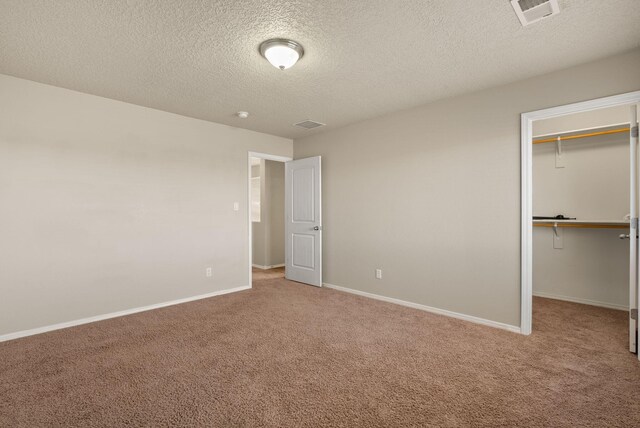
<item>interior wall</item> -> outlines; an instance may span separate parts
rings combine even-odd
[[[323,156],[323,275],[327,283],[516,326],[520,323],[520,114],[526,112],[640,89],[640,50],[545,75],[444,100],[295,140],[293,157]],[[375,279],[375,268],[383,269],[382,280]]]
[[[621,133],[566,141],[562,142],[564,168],[556,168],[556,147],[554,143],[533,145],[533,215],[550,216],[561,214],[583,220],[623,221],[629,210],[629,133]],[[623,309],[628,308],[629,241],[619,239],[619,234],[629,232],[621,229],[582,229],[560,228],[557,233],[562,234],[563,243],[562,248],[554,248],[554,232],[552,228],[533,227],[533,293],[536,295]],[[629,107],[612,108],[534,122],[533,129],[534,135],[556,135],[564,132],[613,125],[628,126]]]
[[[284,265],[285,261],[284,236],[284,162],[261,160],[256,169],[261,178],[261,221],[252,223],[253,231],[252,236],[253,258],[252,262],[254,266],[262,268],[269,268]]]
[[[7,76],[0,75],[0,293],[0,335],[249,285],[247,229],[247,152],[254,151],[284,156],[292,156],[292,140],[190,118]],[[212,277],[206,277],[206,267],[212,267]]]
[[[630,110],[627,105],[608,108],[584,112],[537,121],[534,122],[533,133],[534,136],[542,136],[560,133],[564,133],[591,128],[597,128],[624,124],[628,125],[630,118]]]
[[[620,233],[628,233],[628,230],[616,229],[582,229],[562,228],[563,249],[553,249],[553,228],[534,227],[533,236],[533,295],[552,298],[618,309],[628,309],[629,303],[629,241],[617,238]]]
[[[547,216],[560,214],[581,220],[623,221],[629,210],[629,134],[625,133],[565,141],[562,145],[564,168],[555,168],[556,147],[554,143],[533,145],[533,216]]]
[[[285,181],[284,162],[266,160],[267,193],[269,200],[269,248],[267,261],[269,266],[279,266],[285,264],[285,220],[284,216],[285,198]]]
[[[266,266],[267,254],[267,232],[268,228],[265,222],[265,218],[267,215],[265,205],[267,201],[266,194],[265,160],[260,158],[259,165],[252,165],[252,176],[260,178],[260,222],[252,221],[252,265],[257,267]]]

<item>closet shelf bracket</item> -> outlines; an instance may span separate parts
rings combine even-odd
[[[562,139],[559,135],[556,140],[556,146],[555,167],[558,168],[563,168],[565,167],[563,155],[562,150]]]

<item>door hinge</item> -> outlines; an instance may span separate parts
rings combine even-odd
[[[638,318],[638,309],[630,309],[630,319],[636,320],[637,322]]]
[[[637,229],[638,227],[638,218],[633,218],[631,219],[630,220],[630,228],[633,229]]]
[[[631,128],[631,137],[634,138],[638,138],[639,134],[639,129],[637,125]]]

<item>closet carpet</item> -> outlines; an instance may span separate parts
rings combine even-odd
[[[398,427],[421,426],[448,427],[628,427],[640,425],[640,364],[627,350],[626,313],[539,298],[534,301],[535,332],[529,337],[332,290],[302,285],[278,277],[256,281],[254,289],[6,342],[0,344],[0,427],[194,426],[213,427]]]

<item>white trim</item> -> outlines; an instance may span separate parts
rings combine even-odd
[[[247,209],[248,231],[248,276],[250,288],[253,280],[252,275],[252,266],[253,268],[252,259],[253,259],[252,234],[251,207],[251,166],[251,157],[281,162],[285,162],[293,160],[291,157],[288,157],[263,153],[248,151],[247,162],[248,166],[247,195]]]
[[[637,207],[638,183],[638,157],[637,136],[631,131],[629,142],[630,192],[630,223],[631,225],[629,237],[629,303],[630,309],[635,309],[639,307],[637,302],[638,272],[638,251],[637,228],[638,211]],[[640,360],[640,353],[637,352],[637,320],[629,317],[629,350],[633,353],[637,353]],[[630,130],[638,126],[637,109],[637,105],[632,105],[630,109]]]
[[[586,299],[554,294],[550,293],[540,292],[533,292],[533,296],[576,303],[612,309],[627,311],[629,310],[629,307],[625,305],[621,305]]]
[[[486,319],[437,308],[389,297],[374,294],[357,290],[331,284],[327,283],[322,283],[325,287],[373,299],[395,304],[412,308],[436,314],[454,318],[474,323],[505,330],[516,333],[521,333],[520,327]]]
[[[533,121],[536,120],[546,119],[589,111],[598,110],[603,108],[623,106],[637,103],[640,98],[640,90],[628,93],[601,98],[565,105],[523,113],[522,115]]]
[[[264,270],[272,269],[282,267],[286,266],[284,265],[286,264],[281,264],[271,265],[265,266],[256,264],[252,264],[252,267]]]
[[[522,334],[527,335],[531,334],[532,324],[532,232],[533,227],[531,219],[533,218],[532,195],[532,121],[526,114],[522,114],[521,119],[521,200],[521,242],[522,246],[521,253],[521,318],[520,329]]]
[[[292,161],[291,157],[282,156],[263,153],[249,151],[248,153],[248,157],[253,157],[262,159],[267,160],[282,162]]]
[[[16,332],[3,335],[0,336],[0,342],[2,342],[52,331],[76,326],[133,314],[179,304],[212,297],[251,289],[250,285],[233,288],[170,301],[141,307],[134,308],[76,320]]]
[[[611,107],[640,103],[640,90],[628,93],[539,110],[521,114],[521,323],[520,327],[521,333],[527,335],[531,334],[532,324],[532,297],[533,293],[532,260],[533,255],[532,240],[532,184],[532,130],[534,121]]]

